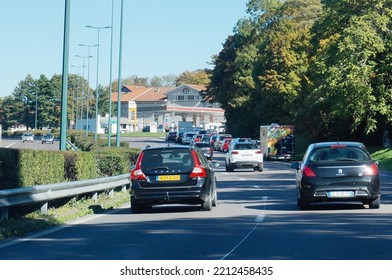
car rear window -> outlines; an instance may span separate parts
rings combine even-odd
[[[252,143],[237,143],[234,148],[236,150],[247,150],[258,149],[257,145],[256,145]]]
[[[324,148],[315,149],[310,156],[310,161],[314,162],[325,161],[343,161],[345,160],[350,161],[354,160],[361,161],[369,161],[370,157],[368,153],[364,150],[356,147],[322,147]]]
[[[199,143],[195,143],[195,146],[199,148],[208,147],[210,147],[209,143],[203,142],[197,142]]]
[[[182,170],[180,171],[187,170],[193,166],[193,160],[190,149],[176,149],[161,149],[145,150],[143,156],[141,164],[142,170],[145,172],[166,168],[174,170]]]

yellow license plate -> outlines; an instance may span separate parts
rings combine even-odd
[[[179,181],[180,179],[180,175],[161,175],[157,176],[157,181]]]

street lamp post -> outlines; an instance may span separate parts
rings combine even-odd
[[[37,123],[38,107],[38,92],[37,85],[35,85],[35,96],[36,94],[35,98],[36,96],[35,100],[36,98],[35,103],[35,130],[37,130]]]
[[[83,69],[83,78],[82,89],[81,108],[81,112],[80,116],[81,120],[81,130],[83,130],[83,111],[84,93],[84,67]],[[86,137],[88,133],[88,111],[89,105],[88,101],[89,91],[89,79],[87,82],[87,94],[86,101],[87,99],[86,112]],[[89,72],[89,63],[91,57],[93,57],[89,55],[87,56],[83,56],[77,55],[75,56],[83,59],[83,65],[85,65],[85,60],[87,57],[88,61],[88,74]]]
[[[111,36],[110,55],[110,64],[109,68],[110,68],[109,87],[109,108],[108,127],[108,147],[112,146],[111,145],[111,133],[112,128],[111,124],[112,104],[112,67],[113,41],[113,21],[114,15],[113,17],[114,5],[114,1],[112,0],[112,5],[111,24],[112,28],[111,29]]]
[[[73,118],[75,114],[75,124],[79,117],[79,94],[79,84],[80,72],[80,68],[83,68],[83,78],[84,80],[84,69],[85,65],[84,64],[82,65],[71,65],[71,67],[74,67],[78,69],[77,72],[78,72],[77,76],[76,95],[76,99],[75,97],[73,98],[72,109],[72,116]],[[82,130],[81,119],[83,118],[80,118],[80,120],[79,124],[80,130]],[[81,100],[81,108],[83,108],[83,100],[82,98]],[[82,93],[83,93],[83,79],[82,81],[82,86],[81,84],[82,89]],[[76,108],[74,108],[75,98],[76,100]],[[78,129],[78,127],[76,125],[74,128]],[[81,93],[81,99],[82,97],[82,95]]]
[[[97,41],[97,62],[96,87],[95,113],[95,126],[94,139],[97,140],[98,120],[98,106],[99,90],[98,86],[99,80],[99,50],[100,44],[99,46],[100,40],[100,30],[103,29],[107,29],[112,27],[110,26],[98,27],[89,25],[85,26],[88,28],[92,28],[97,30],[97,36],[98,34]]]
[[[123,0],[121,0],[121,4],[120,25],[120,34],[119,51],[119,55],[118,76],[118,91],[117,112],[117,126],[116,145],[118,147],[120,147],[120,126],[121,106],[121,84],[122,64],[122,54],[123,34]]]
[[[88,136],[89,128],[89,110],[90,92],[90,58],[94,57],[90,55],[91,53],[91,47],[96,47],[99,45],[91,45],[79,44],[79,46],[86,47],[88,48],[88,54],[87,59],[88,57],[87,74],[87,82],[88,86],[87,88],[87,92],[86,103],[87,101],[86,110],[86,137]]]

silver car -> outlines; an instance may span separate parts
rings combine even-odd
[[[25,141],[34,142],[34,135],[31,133],[24,133],[22,136],[22,142],[24,143]]]

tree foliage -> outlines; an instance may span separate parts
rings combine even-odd
[[[387,0],[366,0],[362,1],[350,0],[249,0],[247,4],[248,17],[240,20],[237,24],[233,35],[228,36],[221,51],[213,60],[214,67],[207,93],[211,99],[220,102],[225,110],[229,131],[242,136],[257,136],[259,125],[275,122],[285,124],[295,124],[298,129],[316,139],[334,139],[353,138],[359,135],[368,135],[392,124],[391,91],[391,38],[392,2]]]

